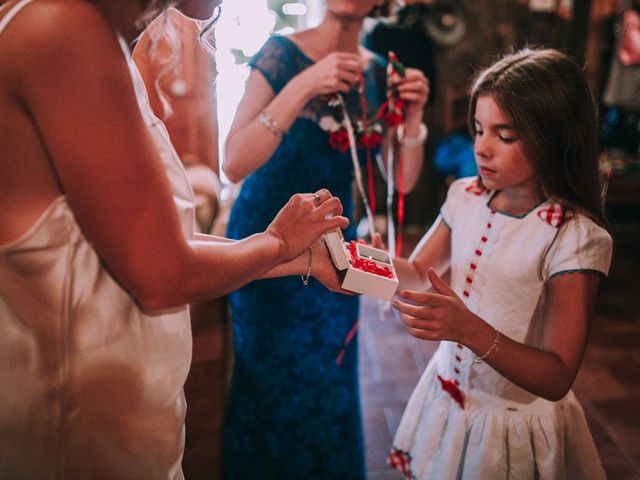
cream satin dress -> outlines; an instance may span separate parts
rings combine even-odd
[[[97,479],[182,479],[181,462],[184,444],[184,420],[186,409],[183,386],[191,360],[191,334],[187,306],[154,316],[145,315],[110,275],[80,229],[65,198],[61,196],[53,202],[26,233],[10,244],[0,245],[0,479],[86,478]],[[151,113],[145,88],[124,41],[119,39],[128,63],[141,112],[161,154],[170,181],[185,237],[192,238],[194,217],[194,198],[181,163],[170,143],[164,125]],[[0,19],[0,34],[19,11],[34,0],[22,0]]]

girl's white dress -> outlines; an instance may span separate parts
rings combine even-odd
[[[476,479],[481,480],[518,479],[603,479],[604,473],[581,406],[571,391],[561,401],[551,402],[531,394],[513,384],[484,363],[474,363],[474,353],[453,342],[442,341],[411,396],[395,436],[389,462],[412,479]],[[492,193],[477,187],[475,179],[459,179],[451,185],[440,215],[452,234],[451,286],[470,309],[508,337],[531,346],[540,345],[544,325],[543,313],[546,299],[545,281],[554,275],[577,271],[592,271],[606,276],[611,262],[612,240],[608,232],[583,215],[570,215],[558,205],[547,201],[520,218],[497,212],[488,207]]]
[[[0,246],[0,477],[8,479],[182,479],[181,462],[184,443],[184,420],[186,408],[183,387],[191,360],[191,331],[187,306],[152,316],[143,313],[109,273],[80,229],[65,198],[61,196],[53,202],[30,229],[16,241]],[[124,40],[120,39],[123,52],[128,62],[141,113],[162,157],[186,238],[193,236],[194,198],[179,159],[170,144],[164,127],[151,112],[145,90]],[[28,14],[30,0],[23,0],[0,21],[0,34],[17,11],[27,6],[21,14]]]

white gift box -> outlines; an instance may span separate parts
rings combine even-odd
[[[393,274],[392,278],[365,271],[352,266],[351,256],[340,229],[336,229],[328,232],[323,236],[333,263],[339,271],[342,289],[384,300],[390,300],[398,288],[398,280],[392,260],[386,251],[361,244],[356,244],[356,253],[360,258],[372,261],[379,266],[388,268]]]

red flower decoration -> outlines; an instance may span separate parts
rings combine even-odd
[[[339,130],[329,132],[329,143],[331,147],[336,149],[340,151],[341,153],[345,153],[349,148],[349,139],[347,131],[344,128]]]
[[[382,137],[380,133],[376,131],[370,131],[367,133],[363,133],[358,137],[357,146],[360,148],[375,148],[380,145],[382,141]]]
[[[390,128],[400,125],[404,120],[404,111],[406,106],[406,102],[393,96],[390,96],[381,106],[377,114],[377,118],[387,125]]]

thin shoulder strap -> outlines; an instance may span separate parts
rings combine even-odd
[[[28,4],[34,0],[21,0],[10,9],[6,14],[0,21],[0,34],[8,24],[18,12]],[[7,4],[0,6],[1,11]]]

